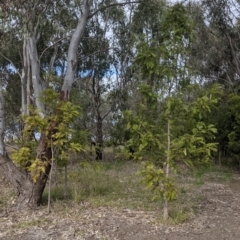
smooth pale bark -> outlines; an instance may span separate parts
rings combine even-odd
[[[27,48],[26,50],[27,41],[26,36],[24,36],[23,45],[23,64],[21,78],[21,99],[22,97],[21,106],[21,111],[22,115],[26,115],[27,113],[27,90],[26,92],[27,86],[27,75],[28,71],[27,56]]]
[[[54,64],[57,56],[58,50],[59,46],[58,48],[58,42],[57,44],[58,40],[56,38],[56,41],[54,45],[54,52],[51,58],[49,66],[49,70],[50,72],[54,72]]]
[[[38,56],[37,47],[37,38],[33,35],[28,38],[28,53],[30,57],[31,71],[31,75],[34,92],[34,98],[37,109],[38,108],[39,114],[43,119],[45,115],[44,112],[44,105],[40,100],[41,95],[43,88],[40,79],[40,64]]]
[[[30,113],[29,107],[31,103],[30,99],[31,93],[31,71],[30,58],[28,54],[27,56],[28,71],[27,78],[27,84],[26,88],[27,96],[27,108],[26,112],[29,117]]]
[[[79,19],[78,24],[71,38],[71,39],[68,51],[67,65],[67,69],[62,88],[62,93],[61,98],[65,100],[69,99],[70,94],[72,87],[76,71],[77,63],[78,59],[77,58],[78,46],[82,37],[84,30],[86,26],[92,3],[92,1],[90,0],[84,0],[83,4],[82,13]]]

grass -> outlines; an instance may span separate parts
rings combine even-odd
[[[22,221],[15,224],[14,223],[14,228],[22,229],[27,228],[34,226],[42,226],[46,224],[47,224],[47,220],[45,219],[32,219],[30,220]]]
[[[14,201],[15,197],[13,188],[12,188],[7,182],[5,186],[5,184],[1,184],[0,187],[1,187],[0,202],[0,207],[2,207],[11,206],[11,205]]]
[[[122,208],[126,208],[134,210],[142,210],[159,212],[159,217],[158,221],[162,221],[161,217],[163,204],[161,200],[153,201],[153,194],[149,191],[147,191],[140,181],[140,177],[136,174],[140,167],[139,163],[131,161],[111,161],[106,162],[93,162],[86,164],[77,164],[69,168],[68,173],[68,193],[67,200],[76,203],[87,203],[94,207],[98,207],[102,206],[107,207]],[[190,194],[197,185],[204,184],[207,175],[209,175],[217,173],[217,169],[207,169],[199,169],[191,173],[192,180],[187,185],[185,184],[186,180],[178,181],[182,177],[176,176],[176,182],[179,182],[178,189],[178,196],[176,200],[170,203],[169,222],[171,224],[176,224],[188,221],[193,214],[197,212],[197,206],[202,200],[202,196],[198,196]],[[64,195],[64,185],[63,174],[59,173],[58,176],[58,185],[52,189],[52,200],[55,201],[62,200]],[[221,176],[227,178],[228,171],[221,171]],[[44,195],[45,203],[47,198],[47,188]],[[187,174],[183,174],[184,178]]]
[[[51,195],[52,203],[62,211],[66,210],[72,206],[78,206],[79,203],[86,203],[91,207],[112,207],[116,209],[123,209],[149,211],[156,212],[159,217],[157,221],[162,222],[162,213],[163,203],[161,200],[153,201],[153,194],[144,187],[140,181],[140,177],[136,174],[140,168],[139,162],[129,161],[104,161],[96,162],[92,161],[87,163],[77,163],[68,167],[68,179],[67,198],[64,197],[64,171],[57,171],[57,184],[52,184]],[[202,168],[192,171],[186,169],[175,176],[178,189],[177,199],[170,203],[169,210],[169,224],[177,224],[185,222],[189,220],[191,216],[197,213],[199,204],[205,200],[201,193],[196,193],[196,189],[206,182],[220,182],[232,180],[232,174],[230,170],[226,168],[220,168],[216,166],[208,168]],[[12,195],[12,190],[0,196],[0,206],[5,206],[11,201]],[[43,196],[43,204],[47,205],[47,194],[48,190],[46,186]],[[33,223],[37,225],[42,223]],[[24,225],[30,224],[25,222]]]
[[[93,163],[86,167],[82,168],[80,165],[68,170],[68,199],[72,200],[77,203],[84,202],[88,202],[93,206],[105,206],[124,207],[134,209],[140,209],[152,210],[157,208],[160,204],[151,200],[153,197],[152,193],[145,190],[141,183],[139,178],[136,174],[139,167],[139,163],[129,162],[118,162],[103,162]],[[52,193],[51,195],[53,200],[62,199],[64,190],[63,187],[64,186],[62,177],[60,177],[58,186],[52,188]],[[47,198],[47,190],[43,195],[45,202]]]
[[[193,171],[193,177],[194,177],[197,184],[203,184],[205,180],[210,181],[215,181],[222,182],[232,180],[232,172],[229,168],[225,167],[220,167],[216,165],[213,165],[209,167],[202,167]]]

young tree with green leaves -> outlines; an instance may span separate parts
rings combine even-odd
[[[219,91],[218,87],[214,88],[210,91],[205,91],[198,87],[203,93],[188,103],[180,94],[176,94],[176,96],[162,100],[157,94],[153,94],[148,86],[144,86],[139,88],[143,99],[139,104],[137,114],[130,111],[125,112],[125,117],[128,122],[127,128],[130,132],[131,138],[127,143],[127,147],[134,149],[133,158],[145,161],[142,170],[140,171],[147,188],[154,191],[156,198],[162,197],[164,200],[164,219],[167,220],[168,216],[168,201],[174,200],[176,196],[176,186],[172,177],[171,171],[177,171],[177,164],[182,162],[191,167],[211,164],[213,154],[217,149],[217,144],[214,140],[216,132],[214,125],[205,123],[205,119],[217,102]],[[151,100],[152,112],[148,107],[144,99]],[[194,86],[189,86],[189,91],[194,92]],[[129,152],[129,156],[133,153]]]
[[[176,4],[165,12],[162,20],[159,24],[162,30],[157,40],[155,39],[150,42],[144,42],[139,45],[139,51],[136,61],[142,72],[143,79],[146,79],[147,84],[140,87],[141,100],[138,106],[138,110],[135,114],[131,112],[127,112],[125,116],[129,122],[128,127],[131,133],[131,138],[128,142],[128,146],[135,149],[134,158],[146,158],[150,160],[150,164],[145,164],[141,172],[148,187],[164,199],[164,210],[163,217],[166,221],[168,217],[168,201],[174,199],[176,194],[175,187],[171,178],[170,169],[174,169],[177,160],[181,160],[189,165],[193,165],[195,157],[199,162],[209,163],[212,153],[216,148],[216,143],[211,142],[216,130],[213,125],[207,125],[202,120],[202,116],[206,114],[216,102],[216,98],[211,97],[211,94],[197,98],[196,97],[189,103],[185,101],[179,94],[189,85],[189,80],[187,64],[189,47],[192,41],[191,22],[184,6],[180,4]],[[189,120],[192,124],[189,127]],[[180,125],[183,129],[178,129]]]

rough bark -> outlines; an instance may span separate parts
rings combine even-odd
[[[48,177],[51,167],[51,165],[45,158],[49,159],[51,154],[50,149],[46,148],[45,142],[44,138],[41,142],[45,147],[41,147],[41,151],[45,150],[44,155],[39,156],[42,160],[46,162],[45,171],[43,174],[42,172],[35,183],[34,183],[32,179],[31,173],[25,171],[16,166],[9,157],[4,147],[1,147],[0,162],[0,167],[1,171],[4,175],[14,187],[16,192],[17,200],[17,204],[20,209],[31,208],[35,208],[41,204],[42,196]]]
[[[16,192],[17,198],[17,204],[20,209],[30,208],[34,208],[40,205],[41,203],[42,195],[48,178],[48,174],[50,170],[50,165],[49,163],[46,167],[45,173],[42,173],[40,177],[38,179],[36,183],[33,182],[30,173],[26,173],[25,171],[21,171],[12,161],[4,149],[3,154],[1,152],[0,157],[0,168],[2,172],[4,175],[14,187]]]
[[[36,183],[32,182],[31,174],[21,170],[20,168],[15,165],[9,157],[5,149],[3,137],[4,133],[4,102],[2,86],[2,78],[0,81],[0,170],[9,181],[14,187],[16,191],[18,208],[22,208],[35,207],[41,203],[41,199],[42,195],[48,176],[50,168],[50,164],[47,164],[45,173],[42,173]],[[45,151],[44,157],[48,157],[48,151]],[[43,157],[42,155],[38,157]],[[44,146],[46,147],[46,143]]]

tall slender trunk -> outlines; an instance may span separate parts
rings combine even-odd
[[[218,163],[221,168],[222,163],[221,165],[221,163],[222,151],[220,145],[218,148]]]
[[[27,60],[28,55],[27,52],[27,40],[26,33],[23,38],[24,38],[23,43],[23,64],[21,78],[21,111],[22,115],[26,115],[27,113],[27,90],[26,92],[27,86],[26,88],[27,84],[28,68],[29,66]]]
[[[30,58],[28,54],[27,57],[28,68],[27,81],[26,89],[27,97],[27,109],[26,113],[29,117],[30,114],[30,110],[29,107],[31,103],[30,99],[31,93],[31,69]]]
[[[43,88],[40,79],[40,64],[37,49],[37,38],[33,35],[28,38],[28,51],[30,59],[31,71],[31,76],[34,92],[34,99],[36,106],[37,107],[39,111],[39,115],[43,118],[44,118],[44,105],[40,99]]]
[[[170,177],[169,176],[170,164],[170,155],[171,141],[170,132],[171,134],[170,124],[170,120],[168,117],[167,126],[167,153],[168,151],[167,156],[167,162],[165,172],[166,178]],[[166,199],[164,199],[164,203],[163,218],[165,222],[168,218],[168,200]]]
[[[66,164],[64,167],[64,197],[66,200],[67,196],[68,183],[68,179],[67,175],[68,177],[67,166]]]
[[[97,128],[96,145],[96,160],[102,160],[103,156],[102,157],[103,153],[103,137],[102,122],[102,118],[99,112],[98,111],[97,118]]]
[[[31,76],[31,66],[28,45],[28,34],[26,33],[23,38],[23,63],[21,79],[21,96],[22,100],[21,105],[21,111],[22,115],[29,115],[30,98],[31,92],[30,94]]]
[[[78,59],[77,58],[78,46],[83,34],[85,27],[86,26],[89,14],[91,5],[92,5],[92,1],[88,0],[84,0],[83,3],[83,7],[82,11],[77,27],[72,36],[68,50],[67,65],[67,69],[62,88],[61,98],[67,100],[69,99],[70,94],[75,75],[76,72]]]

